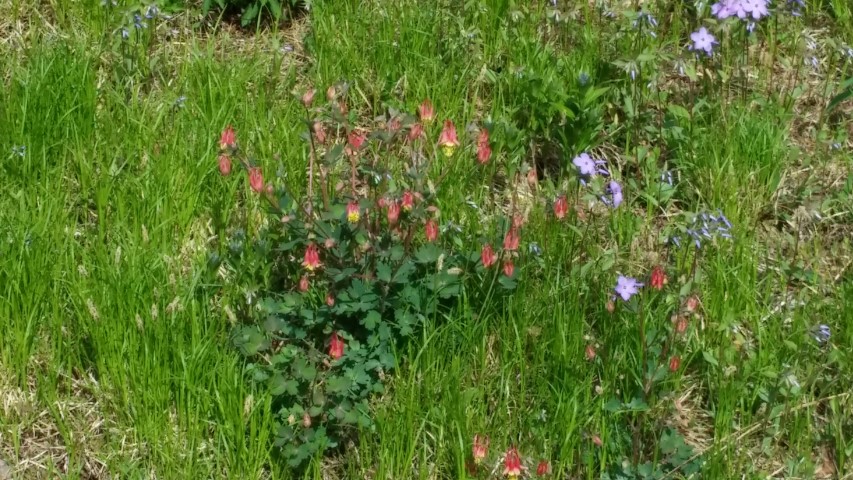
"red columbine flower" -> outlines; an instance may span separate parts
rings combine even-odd
[[[308,292],[310,285],[308,277],[303,275],[300,279],[298,286],[299,291],[304,293],[304,292]]]
[[[536,474],[539,476],[543,476],[548,475],[551,471],[550,464],[549,462],[545,460],[541,460],[538,465],[537,467]]]
[[[310,89],[304,93],[301,98],[301,100],[305,108],[309,108],[311,105],[313,101],[314,97],[316,93],[316,89]]]
[[[412,142],[424,136],[424,128],[420,123],[416,123],[411,126],[407,137],[410,142]]]
[[[565,195],[560,195],[556,200],[553,207],[554,213],[556,218],[562,220],[566,215],[568,211],[568,203]]]
[[[337,95],[337,91],[336,90],[335,85],[330,85],[327,89],[326,93],[326,97],[329,102],[333,101]]]
[[[669,369],[671,372],[675,372],[679,369],[681,361],[680,357],[678,356],[674,356],[670,359],[669,364]]]
[[[220,154],[218,160],[218,164],[220,173],[224,176],[228,176],[230,174],[232,165],[230,157],[226,154]]]
[[[366,140],[366,136],[361,132],[353,130],[348,137],[348,142],[353,151],[359,150],[363,145]]]
[[[664,270],[661,266],[655,266],[651,274],[650,283],[653,289],[659,290],[663,290],[664,285],[668,282],[666,274]]]
[[[236,147],[236,135],[234,130],[232,126],[228,125],[221,134],[220,141],[220,149],[224,151],[225,150],[232,149]]]
[[[437,223],[432,219],[431,219],[426,222],[425,227],[425,235],[428,242],[434,242],[438,238],[439,232]]]
[[[401,127],[401,121],[399,117],[393,117],[388,123],[388,128],[391,132],[396,133]]]
[[[506,260],[503,265],[503,271],[504,275],[511,278],[514,272],[514,265],[512,261],[513,260]]]
[[[400,204],[395,200],[389,202],[388,207],[387,213],[387,217],[389,224],[394,225],[396,224],[399,218],[400,212]]]
[[[481,165],[485,165],[489,160],[492,152],[491,148],[489,144],[489,134],[486,129],[482,129],[478,138],[477,143],[477,160]]]
[[[250,186],[254,191],[259,193],[263,191],[264,183],[262,173],[260,167],[253,167],[249,169],[249,180]]]
[[[694,294],[688,297],[685,302],[685,309],[689,312],[695,312],[699,305],[699,298]]]
[[[324,127],[321,122],[315,122],[313,125],[313,132],[317,140],[320,144],[324,144],[326,140],[326,132]]]
[[[429,99],[425,99],[419,107],[419,114],[421,121],[426,123],[431,122],[435,118],[434,109],[433,105]]]
[[[504,239],[503,248],[508,251],[514,251],[518,249],[520,238],[517,227],[511,227],[507,233]]]
[[[332,307],[335,305],[335,297],[331,294],[333,293],[327,293],[327,295],[325,301],[327,305],[327,306]]]
[[[452,121],[448,119],[444,123],[443,129],[440,135],[438,143],[446,157],[451,157],[455,150],[459,145],[455,126]]]
[[[414,194],[410,191],[405,191],[402,196],[402,209],[407,212],[411,211],[413,207],[414,203]]]
[[[490,244],[485,244],[482,249],[481,254],[481,260],[485,268],[489,268],[496,263],[497,257]]]
[[[330,342],[329,351],[329,356],[336,360],[342,357],[344,353],[345,343],[343,339],[336,333],[338,332],[333,332]]]
[[[504,463],[505,467],[503,473],[505,476],[513,478],[518,477],[522,474],[521,460],[517,450],[515,447],[510,447],[505,456]]]
[[[354,224],[358,222],[360,218],[360,209],[358,203],[354,201],[349,202],[346,208],[346,215],[348,222]]]
[[[595,359],[596,355],[596,351],[593,345],[590,344],[585,347],[585,356],[588,361],[591,361]]]
[[[687,331],[688,323],[687,316],[679,315],[676,321],[675,329],[678,334],[683,334]]]
[[[489,444],[489,438],[486,436],[482,436],[478,434],[474,436],[473,442],[472,453],[475,464],[480,464],[487,455]]]
[[[320,267],[321,263],[320,264],[319,252],[317,247],[314,243],[310,243],[306,248],[304,255],[304,259],[302,263],[303,267],[309,271],[312,271]]]

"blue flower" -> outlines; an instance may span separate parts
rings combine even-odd
[[[814,329],[813,334],[814,337],[817,342],[822,345],[829,341],[831,335],[831,331],[829,326],[825,324],[821,324]]]
[[[620,296],[624,301],[628,301],[631,297],[639,292],[639,288],[645,284],[639,282],[637,279],[620,275],[619,274],[614,290],[618,296]]]

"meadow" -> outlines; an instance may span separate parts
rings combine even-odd
[[[238,16],[193,4],[82,0],[0,1],[0,478],[450,479],[521,478],[600,479],[853,478],[853,6],[846,0],[599,1],[431,0],[316,0],[279,23],[263,18],[241,28]],[[359,307],[371,285],[408,307]],[[300,394],[317,410],[293,402]],[[382,271],[388,257],[401,266]]]

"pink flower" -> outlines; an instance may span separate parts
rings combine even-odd
[[[688,297],[685,302],[685,309],[689,312],[695,312],[699,305],[699,298],[694,294]]]
[[[514,265],[512,261],[513,260],[506,260],[503,265],[503,271],[504,275],[508,277],[512,277],[514,272]]]
[[[485,165],[489,161],[492,151],[489,142],[489,134],[486,129],[482,129],[478,138],[477,143],[477,159],[480,164]]]
[[[686,332],[688,325],[688,320],[686,316],[680,315],[677,318],[675,327],[676,333],[680,334],[684,334]]]
[[[407,212],[411,211],[413,207],[414,201],[414,194],[410,191],[405,191],[402,196],[402,209]]]
[[[311,105],[313,101],[316,91],[315,89],[310,89],[304,93],[301,98],[301,100],[305,108],[309,108]]]
[[[443,129],[440,135],[438,143],[446,157],[451,157],[459,144],[455,126],[452,121],[448,119],[444,123]]]
[[[302,263],[303,267],[308,271],[312,271],[320,267],[321,265],[318,248],[314,243],[310,243],[306,248],[304,255],[304,259]]]
[[[497,259],[495,252],[490,244],[485,244],[482,248],[481,255],[481,259],[482,263],[485,268],[489,268],[496,263]]]
[[[536,472],[537,476],[543,476],[548,475],[551,471],[550,465],[548,461],[544,460],[541,460],[538,465],[537,468]]]
[[[513,251],[517,250],[520,242],[520,237],[518,231],[516,226],[510,228],[505,237],[503,244],[503,248],[508,251]]]
[[[313,125],[313,132],[317,140],[320,144],[324,144],[326,140],[326,132],[324,127],[321,122],[315,122]]]
[[[232,149],[236,147],[236,135],[234,130],[232,126],[228,125],[221,134],[220,141],[220,149],[224,151],[225,150]]]
[[[478,434],[474,436],[472,451],[472,454],[475,464],[480,464],[487,455],[489,444],[489,438],[486,436],[482,436]]]
[[[326,97],[329,102],[333,101],[337,95],[337,91],[336,90],[335,85],[330,85],[327,89],[326,93]]]
[[[674,356],[670,359],[669,364],[669,369],[671,372],[675,372],[679,369],[681,362],[681,360],[679,356]]]
[[[264,183],[262,173],[260,167],[253,167],[249,169],[249,180],[250,186],[254,191],[258,193],[262,192],[264,187]]]
[[[298,286],[299,291],[303,293],[308,291],[310,287],[310,283],[308,277],[303,275],[300,279]]]
[[[388,205],[387,216],[388,221],[390,225],[395,225],[399,219],[400,211],[400,204],[396,201],[390,201]]]
[[[354,224],[358,222],[360,218],[360,209],[358,203],[354,201],[348,203],[346,210],[346,216],[348,222]]]
[[[659,290],[663,290],[664,285],[668,282],[666,274],[664,270],[661,266],[655,266],[651,274],[650,284],[653,289]]]
[[[332,308],[335,304],[335,297],[331,294],[333,293],[327,293],[325,300],[326,305]]]
[[[366,140],[366,135],[359,131],[353,130],[348,137],[348,142],[354,151],[360,150]]]
[[[588,361],[591,361],[595,359],[596,355],[596,351],[593,345],[590,344],[585,347],[585,356]]]
[[[408,141],[412,142],[424,136],[424,130],[423,126],[419,123],[414,123],[410,128],[408,136]]]
[[[434,109],[433,105],[429,99],[425,99],[419,107],[419,115],[422,122],[429,123],[435,118]]]
[[[432,219],[431,219],[426,222],[425,227],[425,235],[428,242],[434,242],[438,238],[439,232],[437,223]]]
[[[505,467],[503,473],[505,476],[513,478],[521,476],[522,471],[521,460],[517,450],[515,447],[510,447],[505,456],[504,463]]]
[[[329,351],[329,356],[336,360],[342,357],[344,353],[345,343],[343,339],[336,333],[338,332],[333,332],[330,342]]]
[[[226,154],[220,154],[218,160],[218,164],[220,173],[224,176],[228,176],[231,171],[232,165],[230,157]]]
[[[561,220],[565,218],[565,217],[568,212],[568,204],[565,195],[560,195],[556,200],[553,207],[555,216],[556,218]]]

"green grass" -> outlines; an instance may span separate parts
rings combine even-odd
[[[611,62],[633,51],[635,37],[592,23],[599,13],[582,7],[568,23],[547,23],[545,8],[502,0],[459,2],[319,1],[293,29],[307,34],[295,54],[281,50],[283,32],[204,31],[183,15],[127,48],[115,37],[121,16],[92,2],[53,1],[39,16],[37,4],[20,0],[0,8],[10,41],[0,43],[0,67],[5,74],[0,97],[0,423],[0,458],[26,478],[291,478],[271,444],[276,426],[268,395],[243,378],[244,362],[229,345],[230,323],[220,304],[200,294],[214,205],[225,205],[224,218],[231,218],[236,185],[221,182],[216,168],[217,134],[229,122],[267,172],[285,171],[291,185],[303,185],[307,152],[300,137],[302,108],[292,94],[346,79],[351,85],[351,107],[369,119],[392,107],[413,111],[425,96],[458,125],[490,119],[501,125],[545,111],[556,83],[578,96],[577,75],[583,71],[608,92],[594,102],[603,120],[590,113],[568,126],[550,117],[513,135],[501,129],[495,138],[505,163],[528,161],[534,145],[555,144],[564,151],[558,170],[568,170],[573,155],[592,147],[611,152],[635,210],[618,212],[599,224],[595,237],[609,240],[589,245],[541,213],[534,213],[523,237],[545,248],[541,263],[526,267],[520,290],[505,304],[480,307],[483,292],[473,291],[450,318],[434,318],[399,354],[401,365],[374,406],[376,425],[326,461],[312,461],[304,478],[464,478],[473,434],[489,434],[494,452],[514,442],[531,462],[547,457],[560,475],[593,479],[628,459],[633,413],[609,409],[610,399],[632,400],[631,377],[642,368],[634,316],[609,314],[604,307],[617,271],[644,275],[661,254],[657,228],[682,211],[722,208],[733,222],[735,240],[703,254],[697,288],[704,304],[702,324],[684,345],[682,372],[667,379],[656,408],[640,417],[644,437],[654,444],[668,428],[680,426],[703,455],[702,478],[811,478],[832,459],[837,479],[853,474],[853,420],[849,387],[853,378],[853,280],[850,273],[851,190],[826,176],[851,169],[849,118],[815,131],[808,106],[825,102],[821,88],[850,75],[849,64],[803,78],[804,98],[765,94],[765,84],[746,95],[713,95],[717,81],[700,84],[711,94],[676,86],[669,101],[633,85]],[[481,220],[497,232],[494,217],[471,210],[466,199],[490,209],[491,192],[472,161],[461,160],[441,194],[441,208],[471,232]],[[789,31],[822,24],[831,36],[851,41],[849,5],[834,0],[813,8],[801,19],[781,22],[779,53],[794,69],[802,53]],[[654,206],[638,200],[644,189],[635,148],[652,140],[663,150],[656,167],[678,171],[674,202]],[[666,35],[648,45],[683,45],[692,20],[674,18]],[[824,220],[790,227],[797,206],[819,204]],[[819,348],[807,332],[821,322],[833,328],[831,347]],[[691,110],[692,122],[666,113],[671,102]],[[588,342],[599,345],[599,359],[588,363],[583,352]],[[648,322],[669,323],[669,311],[646,312]],[[795,374],[803,390],[789,394],[786,374]],[[842,138],[846,147],[831,151],[822,138]],[[751,63],[772,88],[773,72]],[[7,153],[18,144],[27,146],[23,157]],[[631,116],[625,97],[642,106]],[[178,29],[179,41],[164,38],[170,28]],[[660,117],[668,130],[656,137]]]

